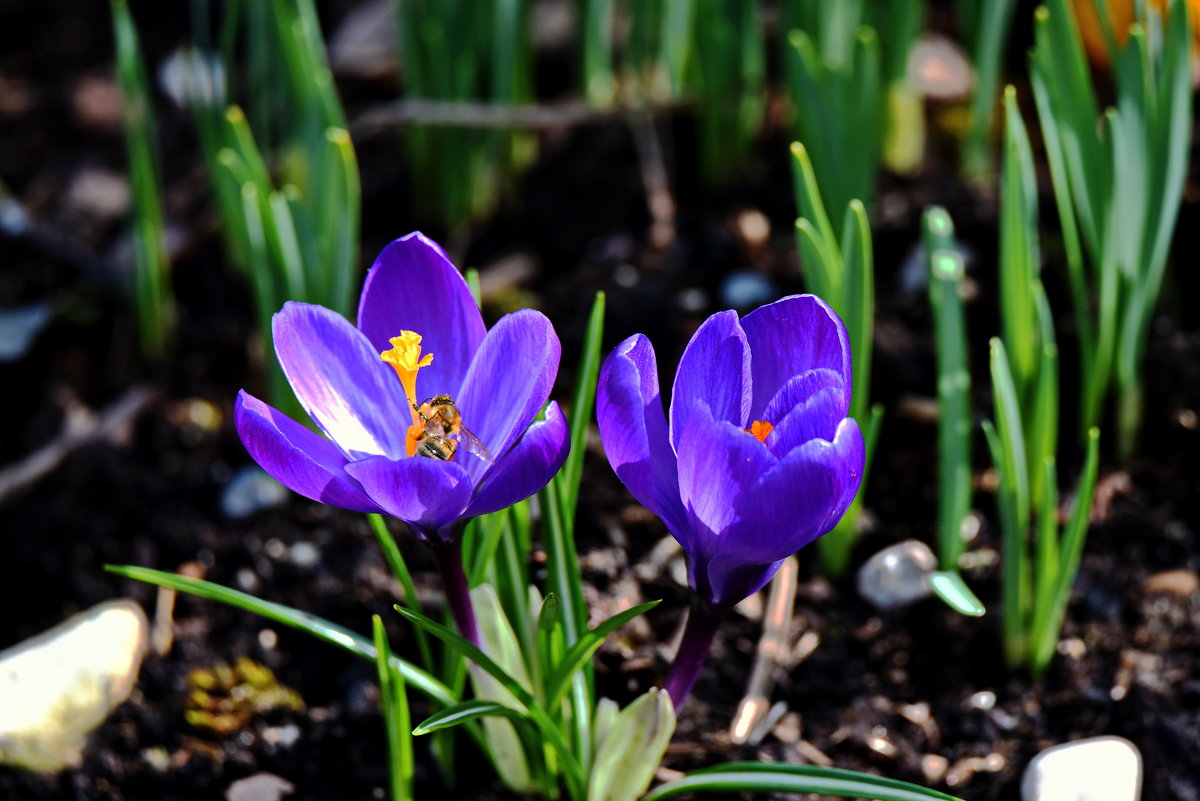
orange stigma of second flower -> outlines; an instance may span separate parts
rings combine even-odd
[[[744,429],[745,433],[749,434],[763,443],[774,428],[772,423],[765,421],[753,421],[750,428]]]
[[[380,353],[382,359],[394,368],[401,381],[408,402],[413,428],[422,425],[418,411],[416,392],[416,379],[419,369],[429,365],[433,359],[433,354],[422,355],[421,342],[422,336],[414,332],[405,330],[399,336],[390,338],[391,349]]]

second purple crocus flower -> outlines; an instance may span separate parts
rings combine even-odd
[[[298,401],[323,433],[323,437],[246,392],[240,392],[235,409],[236,428],[249,453],[270,475],[295,492],[335,507],[395,515],[436,548],[451,606],[468,606],[454,611],[464,638],[476,639],[455,538],[463,520],[509,507],[543,487],[563,465],[569,446],[569,432],[557,403],[546,404],[560,361],[560,343],[550,323],[540,312],[526,309],[507,315],[488,331],[465,281],[438,245],[417,232],[387,245],[370,270],[360,299],[357,328],[339,314],[321,306],[289,302],[273,318],[275,352]],[[449,396],[461,417],[445,436],[462,447],[431,449],[424,456],[416,449],[436,410],[425,402],[440,395]],[[478,449],[464,444],[465,436],[478,441]],[[545,405],[545,419],[534,422]]]
[[[635,498],[661,519],[685,550],[690,584],[697,596],[680,649],[665,686],[678,708],[687,697],[721,620],[733,605],[764,586],[787,557],[834,527],[858,491],[865,450],[858,425],[847,416],[852,383],[849,341],[843,323],[824,302],[812,295],[792,296],[760,308],[741,319],[732,310],[715,314],[702,324],[684,351],[674,381],[669,414],[664,414],[653,347],[642,334],[623,341],[605,361],[598,383],[597,412],[602,442],[611,465]]]

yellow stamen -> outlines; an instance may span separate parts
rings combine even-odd
[[[391,349],[380,354],[382,359],[394,368],[401,381],[409,406],[413,426],[417,426],[421,423],[417,409],[416,388],[416,377],[419,369],[429,365],[433,359],[433,353],[422,356],[420,343],[423,337],[415,332],[404,330],[398,336],[390,339]]]
[[[763,443],[774,428],[772,423],[765,421],[753,421],[749,429],[744,429],[745,433],[749,434]]]

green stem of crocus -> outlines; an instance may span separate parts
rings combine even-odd
[[[680,645],[663,687],[668,693],[677,711],[681,708],[689,695],[710,650],[716,632],[728,613],[728,608],[716,608],[697,598],[692,605]]]
[[[460,540],[457,536],[447,540],[433,543],[433,548],[440,573],[447,602],[459,633],[464,639],[477,646],[481,645],[475,614],[471,603],[468,580],[463,569]]]

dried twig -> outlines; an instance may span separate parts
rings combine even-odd
[[[80,447],[111,436],[133,420],[156,398],[157,393],[145,386],[135,386],[129,390],[118,400],[96,415],[90,415],[76,424],[65,426],[63,431],[49,443],[20,461],[0,470],[0,502],[17,491],[35,482],[56,469],[67,456]]]
[[[670,189],[670,181],[659,136],[649,109],[643,108],[628,118],[638,159],[649,212],[651,216],[650,241],[656,248],[664,249],[675,239],[675,217],[676,205]]]
[[[625,112],[617,108],[605,109],[580,102],[573,102],[550,105],[510,105],[478,102],[421,100],[407,99],[374,107],[362,113],[350,125],[355,138],[374,134],[386,128],[414,124],[451,127],[551,129],[606,122],[621,118]]]
[[[797,588],[798,565],[795,557],[788,557],[771,582],[762,633],[745,695],[740,703],[731,725],[731,738],[735,743],[758,742],[772,722],[772,709],[769,698],[774,682],[774,671],[788,660],[790,627]],[[783,712],[781,708],[774,717]]]

